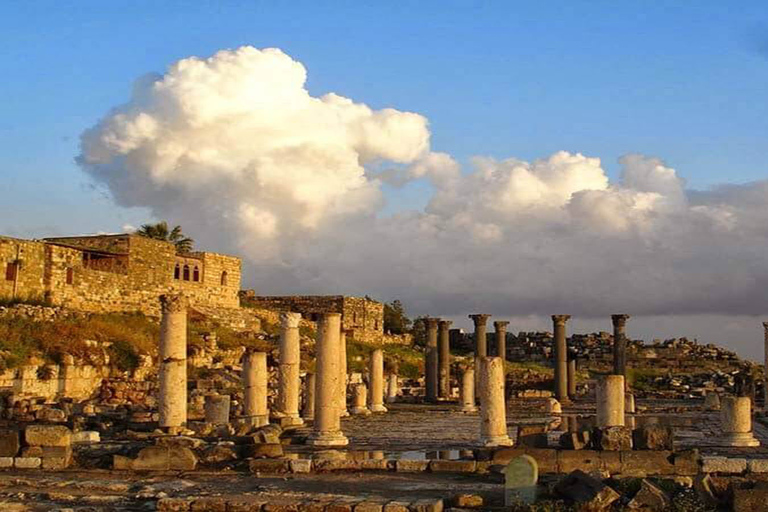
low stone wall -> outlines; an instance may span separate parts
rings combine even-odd
[[[107,365],[98,367],[89,365],[79,366],[65,365],[61,366],[29,365],[0,373],[0,391],[10,391],[20,397],[43,397],[47,399],[64,398],[85,399],[91,396],[99,387],[104,379],[110,375],[110,369]]]

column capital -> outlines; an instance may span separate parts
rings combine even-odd
[[[181,312],[186,310],[189,305],[189,300],[184,294],[164,294],[159,297],[161,305],[162,313],[173,312]]]
[[[510,322],[508,321],[494,321],[493,323],[496,331],[505,330],[507,330],[506,329]]]
[[[440,320],[440,318],[436,317],[428,317],[424,319],[428,329],[434,329],[438,327],[438,324]]]
[[[554,324],[559,325],[564,325],[571,317],[571,315],[564,314],[560,314],[558,315],[552,315],[551,317]]]
[[[283,312],[280,316],[282,327],[287,328],[298,328],[301,318],[301,314],[293,312]]]
[[[623,326],[630,317],[630,315],[626,314],[613,314],[611,315],[612,321],[614,326]]]
[[[441,320],[443,319],[439,320],[439,327],[442,329],[447,329],[451,326],[453,322],[449,320]]]
[[[476,327],[479,326],[485,325],[487,321],[492,315],[488,314],[471,314],[467,316],[469,317],[468,318],[472,319]]]

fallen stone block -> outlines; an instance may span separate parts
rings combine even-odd
[[[748,462],[748,471],[751,473],[768,473],[768,459],[749,459]]]
[[[701,466],[701,459],[699,451],[695,449],[691,450],[685,450],[674,452],[672,455],[672,461],[675,468],[675,474],[681,476],[694,476],[698,474]]]
[[[327,512],[353,512],[357,503],[355,501],[347,500],[337,500],[339,501],[334,501],[326,505],[325,510]]]
[[[441,499],[423,499],[412,502],[409,506],[409,510],[412,512],[442,512],[444,507],[443,500]]]
[[[632,431],[632,436],[633,446],[635,450],[674,450],[674,431],[672,427],[655,425],[651,425],[638,428]]]
[[[675,467],[672,461],[672,453],[668,451],[630,451],[621,451],[621,471],[622,475],[643,478],[653,475],[675,475]]]
[[[245,457],[258,458],[279,458],[284,456],[283,444],[278,443],[261,443],[263,444],[246,445],[244,448],[244,453]]]
[[[706,473],[740,474],[747,470],[747,460],[744,458],[732,458],[721,456],[704,456],[702,459],[702,471]]]
[[[310,473],[312,465],[312,459],[294,459],[289,461],[290,471],[293,473]]]
[[[385,504],[383,508],[383,512],[409,512],[409,507],[408,509],[409,502],[401,500],[394,500]]]
[[[596,450],[617,451],[628,450],[632,450],[632,430],[628,427],[615,426],[611,427],[597,427],[592,430],[592,448]]]
[[[202,498],[197,498],[190,504],[190,512],[227,512],[227,502],[225,498],[219,497],[200,497]]]
[[[260,500],[246,499],[235,499],[233,500],[228,500],[227,505],[227,512],[257,512],[261,511],[264,502]],[[301,511],[306,510],[307,512],[311,512],[315,510],[314,508],[304,506]],[[318,510],[322,511],[322,508]]]
[[[397,459],[395,467],[397,472],[422,472],[426,471],[429,466],[429,461],[423,460]]]
[[[565,432],[560,438],[560,445],[563,449],[570,450],[581,450],[586,449],[590,445],[591,439],[590,431],[582,431],[580,432]]]
[[[152,446],[141,449],[135,459],[118,455],[113,456],[113,468],[119,470],[194,470],[197,464],[197,458],[194,453],[190,449],[182,447]]]
[[[580,450],[576,451],[570,450],[563,450],[558,454],[557,461],[557,470],[554,472],[568,474],[576,470],[580,470],[586,473],[594,470],[601,469],[600,453],[593,450]],[[538,463],[540,461],[534,457]]]
[[[24,431],[25,444],[29,446],[70,446],[72,441],[72,433],[70,429],[64,426],[54,425],[28,425]]]
[[[160,498],[157,503],[157,512],[188,512],[190,509],[190,501],[184,498]]]
[[[20,438],[18,430],[2,430],[0,433],[0,457],[13,457],[17,456],[20,448]]]
[[[641,483],[641,488],[627,505],[630,510],[641,510],[660,511],[667,510],[671,505],[671,499],[664,491],[647,479],[643,479]]]
[[[5,469],[12,468],[13,466],[14,457],[0,457],[0,469]]]
[[[364,501],[357,504],[354,509],[354,512],[383,512],[384,503],[380,502],[372,501]]]
[[[249,470],[253,473],[284,473],[290,471],[290,461],[282,459],[251,459],[249,462]]]
[[[14,467],[20,469],[36,469],[41,467],[42,463],[42,459],[38,457],[15,457],[14,460]]]
[[[611,488],[602,482],[591,477],[582,471],[576,470],[559,481],[554,488],[555,493],[572,503],[577,505],[582,508],[586,508],[592,512],[600,512],[609,508],[613,502],[619,499],[620,495]]]
[[[483,497],[479,495],[475,494],[459,494],[452,499],[452,503],[453,507],[466,508],[478,508],[483,506],[484,502]]]
[[[79,431],[72,433],[72,443],[75,444],[96,443],[100,443],[100,433],[97,431]]]

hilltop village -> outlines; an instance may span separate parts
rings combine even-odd
[[[553,315],[553,332],[512,332],[508,321],[474,313],[474,332],[467,334],[437,316],[416,319],[420,328],[394,334],[386,326],[385,304],[365,296],[263,296],[241,287],[241,259],[211,252],[178,252],[172,243],[131,234],[23,239],[0,237],[0,479],[0,499],[14,510],[300,511],[583,510],[751,510],[768,499],[768,435],[761,410],[765,400],[763,368],[717,346],[699,344],[686,338],[644,341],[626,339],[627,314],[612,314],[613,333],[567,334],[569,315]]]

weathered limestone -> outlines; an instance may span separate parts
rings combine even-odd
[[[571,356],[568,360],[567,371],[568,395],[571,400],[575,399],[577,392],[577,364],[575,356]]]
[[[495,337],[495,351],[494,355],[502,358],[505,362],[507,357],[506,350],[506,341],[507,327],[510,322],[508,321],[494,321]]]
[[[339,403],[340,416],[343,417],[349,416],[349,412],[347,408],[347,381],[348,377],[347,356],[347,346],[346,342],[348,333],[351,334],[351,330],[342,329],[340,333],[340,386],[338,399]]]
[[[359,383],[352,386],[352,407],[350,411],[352,415],[370,415],[371,413],[367,406],[367,396],[368,392],[367,387],[364,383]]]
[[[278,391],[275,415],[280,421],[283,426],[302,425],[303,421],[299,413],[300,385],[300,340],[299,325],[301,317],[300,313],[281,313],[281,329],[279,351],[280,360],[278,370]]]
[[[369,374],[370,376],[370,403],[369,408],[373,413],[387,412],[387,408],[383,405],[384,389],[383,352],[381,349],[376,349],[371,353]]]
[[[562,414],[562,409],[561,405],[556,399],[552,398],[548,398],[545,403],[545,412],[549,414]]]
[[[305,421],[314,419],[315,407],[316,373],[308,372],[305,378],[305,388],[304,401],[302,413],[302,416]]]
[[[499,357],[483,357],[478,359],[482,382],[481,389],[483,395],[480,400],[481,408],[480,443],[484,446],[511,446],[512,442],[507,433],[505,388],[503,360]]]
[[[439,327],[438,352],[438,365],[439,369],[438,382],[438,397],[444,399],[448,399],[450,395],[450,365],[451,359],[450,352],[449,331],[452,321],[446,320],[439,320]]]
[[[487,331],[486,326],[488,318],[492,315],[484,314],[472,314],[467,316],[474,321],[474,345],[475,367],[478,367],[478,357],[488,357],[487,336]],[[475,387],[478,391],[478,397],[482,397],[482,389],[481,391],[482,382],[480,378],[480,374],[476,371],[475,376]]]
[[[714,391],[710,391],[705,394],[704,406],[705,410],[714,411],[719,411],[721,408],[721,404],[720,397],[718,393]]]
[[[555,358],[554,371],[554,390],[555,398],[562,403],[568,403],[567,368],[566,322],[570,319],[570,315],[552,315],[554,327],[554,354]]]
[[[205,420],[208,423],[216,425],[224,425],[229,423],[229,419],[231,399],[229,395],[210,394],[205,396],[204,408]]]
[[[760,446],[760,442],[754,437],[752,432],[751,399],[748,397],[724,397],[721,401],[721,426],[723,434],[722,441],[725,446],[752,447]]]
[[[188,300],[183,294],[169,294],[160,296],[161,309],[162,313],[159,356],[160,364],[159,387],[159,426],[172,434],[178,434],[186,423],[187,419],[187,363],[186,359],[187,343],[187,316]]]
[[[624,377],[620,375],[607,375],[598,381],[596,394],[597,402],[597,411],[596,418],[598,427],[604,427],[625,426],[625,412],[624,401],[625,397],[624,384]]]
[[[625,393],[625,414],[632,414],[636,413],[635,400],[635,396],[631,393]]]
[[[387,384],[386,403],[393,403],[396,401],[399,390],[398,377],[396,373],[390,373],[387,379]]]
[[[348,440],[343,434],[340,428],[340,417],[337,400],[339,375],[339,362],[341,314],[337,313],[327,313],[322,315],[321,319],[318,325],[317,358],[316,365],[315,418],[312,432],[308,438],[307,442],[312,445],[321,446],[343,446],[348,444]]]
[[[475,370],[471,367],[467,367],[462,374],[461,391],[462,412],[467,413],[473,413],[477,411],[477,407],[475,405]]]
[[[439,319],[435,318],[426,318],[427,330],[427,335],[425,351],[425,399],[428,403],[437,401],[438,393],[438,382],[439,378],[438,359],[438,325]]]
[[[626,321],[631,317],[626,314],[611,314],[614,331],[613,358],[614,367],[612,372],[617,375],[622,375],[626,378],[626,335],[625,333]]]
[[[246,421],[254,426],[259,427],[268,424],[269,420],[269,415],[267,398],[268,388],[268,381],[267,356],[266,352],[247,351],[244,356],[242,374],[242,378],[244,390],[244,399],[243,410]]]

